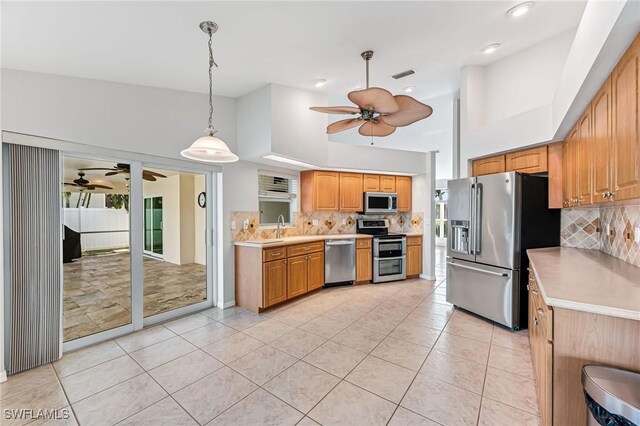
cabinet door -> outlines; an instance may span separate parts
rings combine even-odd
[[[592,201],[596,203],[608,201],[608,194],[613,191],[612,180],[612,153],[613,149],[611,125],[612,112],[611,79],[609,77],[593,100],[591,107],[592,115],[592,178],[593,182]]]
[[[356,281],[360,282],[365,281],[370,281],[372,278],[372,253],[370,248],[364,249],[356,249]]]
[[[373,175],[365,174],[363,178],[364,179],[363,186],[363,191],[368,192],[379,192],[380,190],[380,176],[378,175]]]
[[[307,256],[307,290],[310,291],[315,289],[320,288],[324,285],[324,252],[317,252],[319,253],[314,253]]]
[[[578,205],[587,205],[591,204],[592,184],[591,143],[591,113],[589,108],[580,119],[578,123],[578,136],[576,144],[577,176],[577,191]]]
[[[333,172],[316,171],[314,174],[313,184],[314,202],[314,211],[339,211],[339,173]]]
[[[640,37],[636,39],[624,55],[614,70],[612,83],[613,95],[613,145],[614,149],[613,176],[614,195],[610,200],[620,200],[640,197],[640,61]]]
[[[340,203],[340,211],[354,212],[363,211],[363,174],[345,173],[340,173],[339,176],[340,187],[339,191]]]
[[[287,269],[287,279],[288,283],[287,290],[287,298],[291,298],[303,294],[307,292],[307,256],[299,256],[295,257],[287,258],[288,271]]]
[[[276,260],[278,261],[265,262],[263,265],[263,308],[285,301],[287,298],[287,260]]]
[[[478,176],[497,173],[504,172],[506,171],[505,164],[505,155],[499,155],[490,157],[474,160],[472,164],[472,169],[473,176]]]
[[[396,176],[380,175],[380,192],[386,192],[391,193],[396,192]]]
[[[563,172],[563,179],[565,179],[565,198],[567,203],[567,207],[571,207],[577,205],[577,184],[576,151],[576,145],[578,141],[578,132],[577,128],[572,130],[568,138],[565,142],[565,151],[563,154],[563,161],[565,164],[565,168]]]
[[[412,208],[412,178],[407,176],[396,176],[396,191],[398,195],[398,211],[403,212],[411,212]]]
[[[547,147],[545,146],[529,149],[505,154],[505,171],[518,171],[524,173],[540,173],[548,171]]]
[[[407,268],[406,270],[407,276],[413,276],[418,275],[422,273],[422,245],[410,245],[412,246],[407,246],[406,253]]]

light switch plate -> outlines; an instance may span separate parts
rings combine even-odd
[[[243,230],[247,230],[249,226],[249,220],[247,219],[246,218],[243,222]]]
[[[236,221],[232,220],[231,223],[231,230],[235,230],[236,228]]]
[[[640,244],[640,227],[636,227],[634,231],[634,241],[639,244]]]
[[[317,226],[319,224],[319,220],[317,219],[313,219],[312,221],[312,225],[315,226]]]
[[[346,225],[347,222],[346,219],[342,219],[342,225]]]

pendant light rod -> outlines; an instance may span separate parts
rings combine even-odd
[[[369,86],[369,62],[372,57],[374,52],[370,50],[363,52],[360,54],[365,61],[366,63],[366,87],[368,90]]]

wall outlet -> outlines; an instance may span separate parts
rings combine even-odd
[[[610,224],[608,223],[607,224],[606,223],[604,228],[605,232],[605,235],[609,236],[610,234]]]
[[[342,219],[342,225],[346,225],[347,221],[346,219]]]
[[[318,226],[319,224],[319,220],[317,219],[313,219],[312,221],[312,225],[314,226]]]
[[[236,221],[232,220],[231,223],[231,230],[235,230],[236,228]]]
[[[640,244],[640,227],[636,227],[634,231],[634,241],[639,244]]]
[[[249,226],[249,220],[247,219],[246,218],[243,222],[243,230],[247,230]]]

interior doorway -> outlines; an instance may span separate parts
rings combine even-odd
[[[144,254],[162,258],[163,254],[163,196],[144,196]]]

